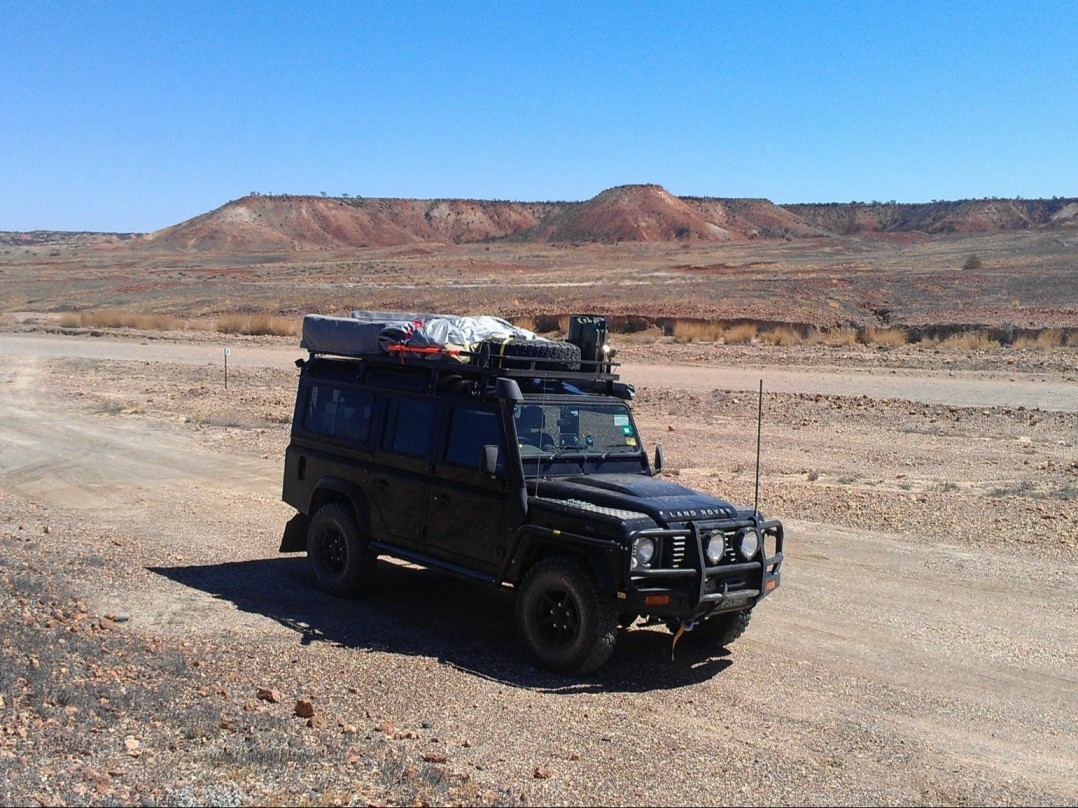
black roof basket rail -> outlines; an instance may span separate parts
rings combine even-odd
[[[628,399],[634,396],[634,387],[619,381],[620,377],[615,371],[619,363],[608,360],[597,361],[573,360],[571,364],[580,366],[574,370],[564,370],[565,360],[539,357],[503,357],[491,356],[486,352],[447,351],[431,350],[360,354],[311,351],[310,356],[338,358],[355,362],[370,369],[399,370],[408,373],[429,374],[431,387],[437,386],[441,378],[452,375],[475,382],[475,395],[493,393],[496,379],[501,377],[533,382],[556,381],[568,383],[581,390]]]

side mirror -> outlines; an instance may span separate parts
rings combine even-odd
[[[495,476],[498,463],[499,453],[499,447],[496,445],[486,445],[482,447],[482,453],[480,461],[480,469],[483,473],[491,476]]]
[[[663,446],[659,443],[655,448],[653,468],[653,473],[656,474],[660,473],[663,469],[664,463],[664,459]]]
[[[495,381],[495,395],[500,400],[515,403],[522,401],[523,397],[518,384],[515,379],[500,377]]]

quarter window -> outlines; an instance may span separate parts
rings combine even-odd
[[[395,401],[390,407],[387,420],[383,446],[392,451],[416,457],[424,457],[427,453],[435,412],[434,401],[427,399],[415,399],[403,398]]]
[[[368,392],[358,390],[334,388],[321,385],[313,385],[310,392],[303,422],[306,430],[333,437],[362,443],[368,438],[373,407],[373,396]]]

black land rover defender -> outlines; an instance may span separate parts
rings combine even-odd
[[[619,625],[662,623],[675,633],[725,646],[744,632],[754,606],[779,585],[783,542],[782,523],[662,478],[661,446],[650,463],[627,403],[634,389],[618,379],[607,347],[605,318],[577,316],[571,322],[569,342],[486,344],[470,356],[364,354],[352,356],[314,350],[302,361],[282,495],[298,512],[285,528],[281,552],[306,551],[316,581],[322,590],[345,597],[365,591],[381,554],[490,584],[510,584],[517,589],[516,623],[523,644],[539,665],[564,672],[589,672],[603,665],[613,650]]]

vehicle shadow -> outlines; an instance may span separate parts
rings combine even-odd
[[[234,604],[239,610],[265,616],[297,633],[301,644],[325,642],[348,648],[431,657],[466,672],[512,686],[548,692],[634,692],[677,688],[711,679],[732,664],[725,648],[704,649],[684,640],[678,644],[675,661],[671,659],[672,635],[659,627],[622,630],[612,657],[602,669],[589,675],[571,677],[537,669],[530,664],[515,636],[513,591],[475,584],[419,568],[379,561],[376,587],[365,597],[343,600],[317,591],[304,557],[282,557],[199,566],[149,567],[149,571]]]

